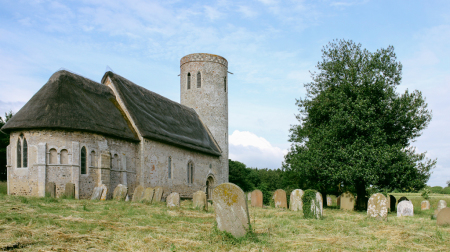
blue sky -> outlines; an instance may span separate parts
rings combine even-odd
[[[235,73],[229,76],[229,116],[230,158],[258,168],[279,168],[289,146],[288,137],[290,125],[297,124],[295,99],[305,96],[304,83],[311,81],[309,71],[314,71],[316,63],[320,60],[322,47],[334,39],[351,39],[371,51],[393,45],[399,60],[403,65],[403,80],[398,92],[417,89],[423,92],[433,113],[433,120],[420,138],[413,144],[419,152],[427,151],[427,156],[438,161],[428,184],[444,186],[450,178],[450,133],[448,129],[450,109],[450,1],[277,1],[273,0],[245,1],[145,1],[138,0],[44,1],[10,1],[0,0],[0,114],[10,110],[18,111],[57,69],[64,68],[99,82],[107,67],[136,83],[175,101],[179,101],[179,59],[187,54],[201,52],[219,54],[229,61],[229,71]]]

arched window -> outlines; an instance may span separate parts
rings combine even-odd
[[[114,154],[113,158],[114,156],[112,167],[114,169],[119,170],[119,164],[118,155],[116,154]]]
[[[197,74],[197,88],[201,88],[201,74],[199,71]]]
[[[194,167],[193,162],[190,161],[187,166],[187,178],[188,184],[192,184],[193,183]]]
[[[22,152],[21,141],[19,137],[17,144],[17,168],[21,168],[22,166]]]
[[[63,164],[68,164],[68,151],[64,149],[62,151],[61,149],[60,156],[60,163]]]
[[[95,151],[91,151],[90,157],[91,161],[91,166],[93,167],[97,166],[95,165],[96,161],[95,156]]]
[[[187,89],[190,89],[191,83],[191,75],[189,72],[187,75]]]
[[[80,172],[81,170],[81,174],[86,174],[86,148],[83,146],[81,150],[81,159],[80,162],[81,160],[80,168],[81,166]]]
[[[171,175],[172,171],[171,167],[172,165],[172,158],[170,157],[168,157],[168,178],[171,179]]]
[[[227,87],[226,76],[224,79],[224,92],[228,91],[227,90]]]
[[[57,164],[57,153],[56,149],[50,149],[49,154],[50,155],[49,160],[49,164]]]
[[[23,157],[23,167],[28,167],[28,163],[27,152],[28,154],[27,142],[25,138],[23,138],[23,149],[22,153]]]

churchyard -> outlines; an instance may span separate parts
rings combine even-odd
[[[343,211],[334,206],[323,209],[323,219],[303,219],[302,211],[292,211],[282,208],[268,207],[262,208],[249,206],[251,230],[246,236],[237,239],[226,233],[218,231],[213,206],[206,211],[195,208],[190,200],[182,200],[179,207],[168,208],[165,201],[154,204],[108,200],[104,201],[23,197],[5,195],[4,184],[0,182],[0,250],[33,251],[231,251],[342,251],[346,250],[357,251],[449,251],[450,226],[436,226],[436,220],[431,219],[435,205],[434,194],[430,200],[432,209],[423,211],[416,207],[414,195],[407,196],[415,205],[413,217],[398,217],[395,212],[389,213],[387,221],[369,218],[366,212]],[[450,198],[439,194],[440,199],[444,198],[450,204]]]

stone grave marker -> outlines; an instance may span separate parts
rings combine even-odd
[[[421,202],[421,208],[422,212],[424,210],[429,210],[430,208],[430,202],[427,200],[425,200]]]
[[[126,202],[130,201],[128,194],[127,194],[125,199],[125,203]]]
[[[163,188],[159,186],[158,186],[154,188],[154,195],[152,203],[153,202],[161,202],[162,197],[163,193]]]
[[[396,200],[395,196],[391,195],[389,195],[389,204],[390,210],[391,212],[396,210]]]
[[[136,187],[133,194],[132,198],[132,202],[139,202],[142,198],[144,191],[144,187],[141,185],[140,185]]]
[[[198,191],[193,194],[193,205],[195,209],[197,207],[202,210],[207,210],[208,208],[206,197],[206,193],[202,191]]]
[[[244,237],[249,227],[249,215],[248,211],[247,202],[245,195],[241,188],[234,184],[230,183],[223,183],[214,188],[213,194],[213,198],[215,214],[218,229],[222,231],[226,231],[230,233],[235,237]]]
[[[93,193],[91,197],[91,200],[100,200],[101,198],[102,193],[103,189],[102,187],[95,187],[93,191]]]
[[[167,207],[171,208],[172,207],[179,207],[180,205],[180,197],[178,193],[176,192],[172,192],[172,193],[168,195],[166,199]]]
[[[290,197],[290,204],[289,206],[290,210],[295,211],[302,211],[302,207],[303,205],[302,201],[302,197],[304,193],[303,190],[299,189],[296,189],[292,191]]]
[[[408,216],[412,216],[414,215],[414,211],[412,202],[408,200],[404,200],[400,202],[399,202],[397,206],[397,217]]]
[[[149,187],[145,189],[143,194],[142,201],[142,202],[147,203],[152,203],[153,198],[154,194],[154,189],[150,187]]]
[[[247,200],[250,201],[251,201],[251,192],[249,193],[247,193]]]
[[[354,209],[355,202],[355,198],[353,194],[349,192],[346,192],[342,194],[340,198],[340,209],[342,210],[346,210],[353,211]]]
[[[107,198],[108,189],[106,185],[104,184],[103,183],[100,187],[103,189],[100,200],[105,201]]]
[[[401,202],[402,201],[408,200],[409,199],[404,196],[403,196],[401,197],[400,198],[397,203],[397,204]]]
[[[127,196],[128,189],[127,187],[121,184],[120,184],[114,189],[113,194],[113,199],[116,200],[123,201],[128,195]]]
[[[336,200],[338,208],[339,207],[340,208],[341,203],[341,199],[339,195]]]
[[[332,200],[331,196],[327,195],[327,206],[332,206]]]
[[[388,206],[388,201],[386,197],[382,194],[381,193],[377,193],[372,195],[369,199],[368,204],[367,213],[369,217],[377,218],[387,220]]]
[[[54,182],[49,182],[46,184],[45,191],[46,196],[54,198],[56,197],[56,186]]]
[[[65,189],[64,193],[65,197],[70,198],[75,198],[75,184],[71,183],[66,183],[65,185]]]
[[[251,194],[251,206],[256,207],[263,207],[263,195],[261,191],[256,189]]]
[[[275,203],[275,207],[278,208],[287,208],[287,204],[286,193],[283,189],[277,189],[274,193],[273,198]]]
[[[320,192],[316,192],[316,196],[315,200],[312,200],[311,209],[313,211],[316,218],[319,219],[323,216],[323,200],[322,196]]]
[[[437,203],[437,208],[434,213],[433,217],[436,218],[437,218],[437,216],[440,210],[446,207],[447,207],[447,202],[443,200],[439,200],[438,205]]]
[[[437,224],[440,225],[450,225],[450,208],[446,207],[442,209],[441,209],[438,214],[437,217]]]

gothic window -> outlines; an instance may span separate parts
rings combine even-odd
[[[172,164],[172,159],[170,156],[168,159],[168,178],[171,179],[172,167],[171,168]]]
[[[197,88],[201,88],[201,74],[199,71],[197,74]]]
[[[22,152],[21,141],[19,137],[17,144],[17,168],[21,168],[22,166]]]
[[[95,151],[91,151],[90,158],[91,162],[91,166],[93,167],[97,166],[95,165],[96,161],[95,156]]]
[[[56,149],[50,149],[49,154],[49,164],[57,164],[57,153]]]
[[[86,148],[83,146],[81,150],[81,156],[80,160],[81,162],[80,167],[81,167],[80,171],[81,169],[81,174],[87,174],[86,169]]]
[[[25,138],[23,138],[23,149],[22,153],[23,157],[23,167],[28,167],[28,163],[27,152],[28,154],[27,142]]]
[[[63,164],[68,164],[68,151],[64,149],[62,151],[61,149],[60,156],[60,163]]]
[[[187,75],[187,89],[190,89],[191,81],[191,75],[189,72]]]
[[[227,90],[227,87],[226,76],[224,79],[224,92],[228,91]]]
[[[190,161],[187,166],[187,178],[188,184],[192,184],[193,183],[194,167],[193,162]]]

